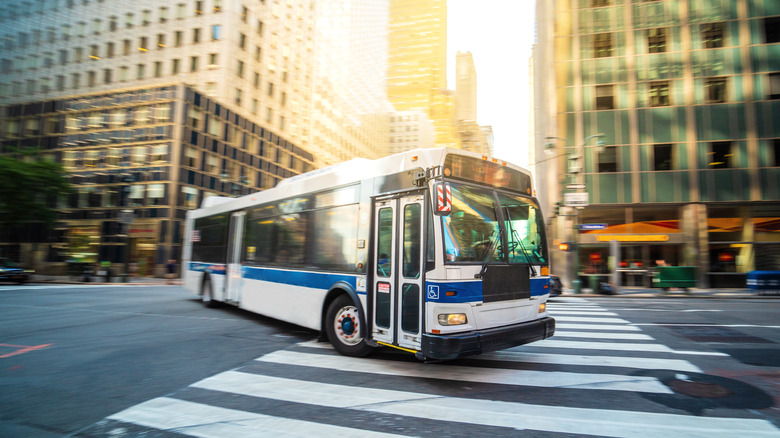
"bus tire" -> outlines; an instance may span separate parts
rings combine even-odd
[[[202,302],[206,308],[215,308],[219,305],[218,301],[214,300],[212,290],[211,280],[208,277],[204,279],[201,290],[201,296]]]
[[[362,357],[367,355],[372,351],[372,347],[368,345],[366,341],[360,334],[359,320],[357,308],[348,295],[340,295],[330,304],[327,310],[325,322],[325,329],[329,340],[335,349],[340,353],[346,356],[357,357]]]

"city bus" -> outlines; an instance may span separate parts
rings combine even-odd
[[[236,198],[209,197],[205,199],[201,208],[187,212],[182,262],[184,287],[198,295],[208,308],[223,303],[321,332],[339,353],[356,357],[368,355],[376,347],[391,347],[412,353],[422,360],[445,360],[495,351],[552,337],[556,324],[545,309],[549,291],[549,261],[544,222],[538,202],[533,196],[530,172],[509,163],[461,150],[439,148],[413,150],[375,160],[356,159],[282,180],[273,188]]]

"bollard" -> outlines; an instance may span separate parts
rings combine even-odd
[[[574,279],[572,282],[572,287],[573,289],[575,294],[580,294],[581,292],[581,280],[577,279]]]

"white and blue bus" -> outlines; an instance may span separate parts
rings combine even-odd
[[[460,150],[440,148],[406,152],[375,160],[357,159],[283,180],[274,188],[238,198],[207,198],[202,208],[188,212],[182,265],[184,286],[200,296],[208,307],[224,302],[266,316],[322,332],[341,354],[363,357],[376,347],[387,346],[411,352],[421,359],[451,359],[507,348],[547,338],[554,334],[555,322],[545,310],[549,291],[549,261],[543,218],[537,200],[533,198],[530,172],[508,163]]]

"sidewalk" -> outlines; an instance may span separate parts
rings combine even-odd
[[[94,285],[98,286],[111,284],[116,285],[166,285],[166,279],[162,278],[146,277],[127,277],[127,282],[123,282],[122,276],[112,276],[110,282],[106,282],[105,278],[101,276],[90,276],[88,281],[84,281],[83,276],[60,276],[33,274],[28,281],[28,283],[43,284],[73,284]],[[176,285],[180,284],[180,279],[175,279],[172,284]]]
[[[725,298],[780,298],[780,291],[761,291],[761,294],[757,291],[745,288],[726,288],[720,289],[690,288],[686,291],[674,289],[665,292],[661,289],[636,287],[627,286],[619,289],[617,293],[608,295],[604,294],[593,294],[591,289],[582,288],[582,293],[574,293],[574,289],[564,289],[563,294],[558,296],[569,297],[609,297],[632,298]]]

